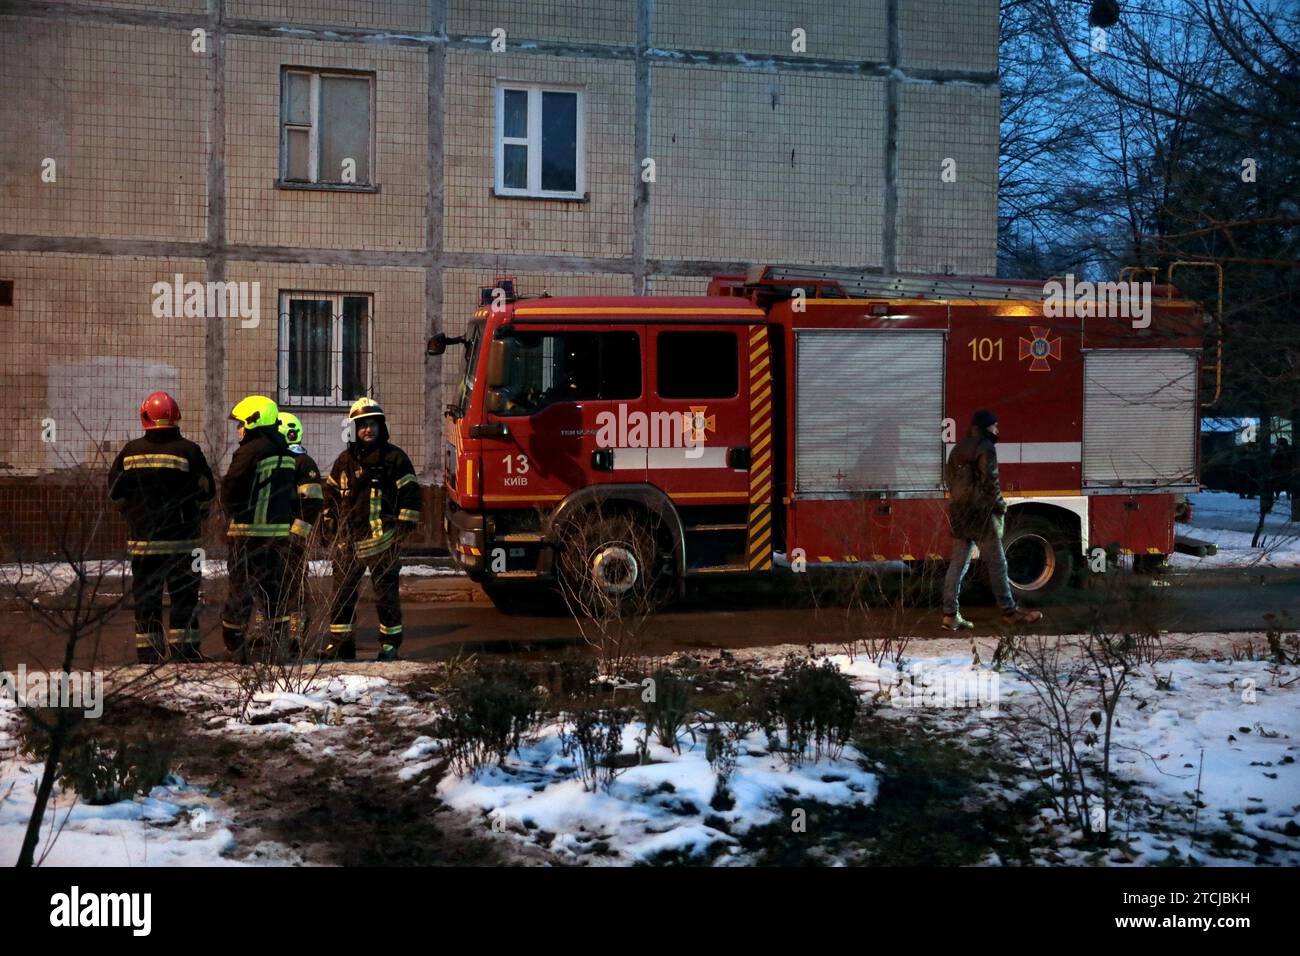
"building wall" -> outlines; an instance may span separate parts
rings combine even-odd
[[[0,352],[0,377],[16,427],[0,455],[0,477],[110,465],[121,443],[139,433],[138,404],[150,390],[166,387],[182,405],[185,432],[200,435],[204,414],[204,318],[154,316],[155,282],[174,283],[176,274],[205,282],[205,262],[191,258],[135,258],[44,253],[0,252],[0,275],[15,282],[15,307],[0,309],[6,341]],[[54,422],[54,431],[48,434],[45,422]]]
[[[454,35],[487,39],[495,29],[505,30],[507,43],[524,39],[607,44],[633,44],[636,40],[636,3],[632,0],[549,0],[542,2],[527,0],[477,0],[466,2],[450,1],[448,8],[448,31]]]
[[[228,40],[226,67],[226,139],[227,239],[234,244],[399,250],[418,250],[424,246],[425,203],[428,190],[427,110],[415,108],[427,98],[427,56],[413,47],[372,50],[357,44],[235,36]],[[280,90],[283,65],[368,71],[375,73],[375,146],[370,173],[379,192],[314,191],[274,187],[280,171]]]
[[[188,33],[174,29],[0,17],[0,130],[0,233],[200,242],[206,232],[205,125],[206,70],[203,58],[190,52]]]
[[[555,60],[521,55],[453,51],[448,56],[445,148],[445,249],[463,251],[594,256],[629,256],[632,250],[632,216],[629,184],[636,168],[633,146],[635,79],[632,63],[564,58]],[[522,198],[494,198],[495,156],[493,125],[496,85],[501,81],[545,83],[582,89],[586,98],[586,168],[588,200],[583,202]]]
[[[276,394],[279,291],[290,289],[373,294],[376,393],[392,416],[395,434],[430,484],[440,479],[443,386],[460,380],[459,350],[428,360],[421,345],[434,330],[460,333],[477,302],[477,288],[514,274],[522,292],[701,294],[711,273],[763,262],[854,267],[879,271],[992,273],[995,265],[997,130],[997,4],[991,0],[881,0],[810,7],[794,0],[347,0],[136,0],[10,1],[0,23],[0,280],[14,281],[16,304],[0,313],[16,344],[0,361],[3,384],[29,423],[74,408],[113,444],[133,433],[137,400],[156,386],[179,389],[188,430],[220,460],[228,450],[227,408],[246,392]],[[375,73],[374,193],[278,189],[281,69],[287,65],[341,68]],[[502,80],[578,86],[586,95],[586,198],[575,202],[494,196],[494,90]],[[258,282],[264,321],[253,329],[221,317],[154,318],[150,289],[179,273],[187,280]],[[61,459],[29,428],[0,459],[3,474],[31,476],[59,468]],[[341,409],[303,415],[324,451]],[[70,461],[93,459],[100,446],[68,442]],[[40,179],[46,157],[57,162],[57,182]],[[489,47],[497,28],[506,30],[506,53]],[[956,181],[941,179],[944,159],[956,162]],[[642,181],[644,159],[654,160],[653,181]],[[792,48],[795,29],[804,30],[805,48]]]
[[[667,259],[879,265],[881,261],[882,169],[885,134],[885,84],[881,80],[799,74],[757,74],[727,68],[653,67],[654,98],[649,152],[658,167],[652,202],[651,256]]]

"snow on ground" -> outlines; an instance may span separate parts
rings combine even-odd
[[[1255,567],[1300,567],[1300,522],[1290,521],[1290,500],[1285,498],[1275,503],[1266,519],[1260,547],[1251,548],[1251,539],[1258,521],[1259,499],[1243,499],[1230,492],[1201,492],[1187,496],[1193,508],[1192,523],[1177,523],[1175,533],[1218,545],[1218,553],[1203,558],[1180,554],[1170,555],[1170,563],[1173,567],[1186,570]]]
[[[239,846],[230,828],[239,811],[202,788],[191,786],[174,774],[147,795],[102,806],[87,805],[57,783],[44,820],[41,846],[52,845],[44,865],[136,866],[300,865],[303,861],[297,852],[268,840],[252,846]],[[409,700],[391,689],[391,681],[378,675],[322,672],[293,690],[283,689],[254,693],[243,721],[231,712],[239,690],[230,678],[188,680],[158,693],[159,699],[207,718],[207,732],[217,734],[305,734],[345,725],[366,727],[365,717],[345,714],[345,708],[367,712]],[[18,710],[0,708],[0,865],[12,865],[19,855],[43,766],[18,752]]]
[[[1133,783],[1145,800],[1133,800],[1110,819],[1112,837],[1123,836],[1133,853],[1121,861],[1141,865],[1193,858],[1215,865],[1250,865],[1256,862],[1253,839],[1267,840],[1276,847],[1267,863],[1300,866],[1300,669],[1254,660],[1178,660],[1145,667],[1135,673],[1118,709],[1113,741],[1113,769],[1120,779]],[[1012,722],[1022,734],[1030,728],[1020,717],[1037,709],[1037,698],[1028,679],[1010,667],[994,673],[986,666],[973,669],[969,654],[916,660],[904,666],[903,675],[914,675],[910,683],[891,667],[879,667],[864,659],[831,658],[869,694],[930,680],[930,686],[995,691],[996,708],[988,706],[987,694],[967,693],[980,706],[950,707],[904,706],[912,699],[893,689],[893,704],[878,711],[882,716],[965,729],[970,740],[991,737],[1009,746]],[[1079,834],[1058,820],[1050,806],[1043,806],[1043,829],[1059,841],[1065,862],[1084,863],[1081,853],[1065,845]],[[1195,812],[1197,789],[1203,807]]]
[[[599,843],[605,855],[600,861],[613,865],[652,861],[663,852],[697,857],[711,850],[730,855],[739,854],[736,836],[784,818],[777,800],[820,802],[840,806],[868,806],[877,793],[876,776],[861,769],[862,756],[849,746],[835,759],[828,757],[791,768],[770,751],[761,731],[740,740],[735,768],[728,781],[729,800],[713,804],[717,777],[706,758],[704,738],[693,741],[684,733],[679,753],[652,740],[648,750],[650,763],[629,767],[618,774],[607,788],[586,788],[577,773],[575,753],[566,753],[560,725],[552,721],[544,725],[535,739],[507,758],[502,766],[489,766],[461,777],[450,773],[439,783],[438,794],[453,809],[487,815],[493,831],[509,830],[548,842],[552,852],[571,860],[585,856]],[[630,724],[623,729],[622,754],[635,754],[641,726]]]
[[[185,866],[284,865],[301,862],[291,850],[268,842],[244,849],[245,857],[238,861],[228,855],[237,848],[229,826],[232,811],[217,798],[173,775],[148,795],[101,806],[86,805],[56,783],[46,814],[36,855],[47,866]],[[18,716],[14,710],[0,710],[0,865],[12,865],[18,859],[42,771],[42,762],[29,760],[17,752],[15,735]]]

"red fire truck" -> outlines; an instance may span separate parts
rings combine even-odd
[[[999,464],[1009,511],[1005,538],[1013,585],[1024,598],[1052,593],[1104,553],[1157,562],[1173,550],[1175,497],[1197,488],[1197,441],[1205,312],[1170,284],[1153,286],[1144,322],[1107,296],[1073,296],[1049,309],[1042,282],[951,277],[919,278],[765,267],[712,279],[707,297],[518,297],[507,280],[485,294],[463,339],[434,338],[429,353],[464,344],[463,380],[447,411],[446,530],[458,563],[504,608],[514,600],[516,585],[551,584],[558,574],[591,575],[585,583],[616,592],[651,577],[684,583],[697,575],[778,573],[875,562],[942,562],[951,547],[942,474],[945,457],[980,407],[1000,416]],[[567,541],[581,540],[590,552],[560,562]]]

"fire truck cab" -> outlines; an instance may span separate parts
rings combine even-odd
[[[1171,286],[1154,286],[1144,320],[1109,301],[1068,299],[1064,310],[1046,307],[1042,283],[953,277],[926,279],[761,268],[742,276],[716,276],[706,297],[516,297],[488,289],[463,339],[432,341],[435,355],[451,340],[464,345],[463,376],[446,418],[446,532],[454,558],[502,606],[513,601],[510,585],[554,581],[567,529],[603,522],[566,573],[590,574],[596,586],[616,591],[645,576],[672,575],[681,587],[695,575],[805,570],[881,561],[942,562],[951,548],[942,473],[946,456],[979,408],[993,409],[1000,419],[999,464],[1009,511],[1005,542],[1013,585],[1022,596],[1042,596],[1066,584],[1097,551],[1155,562],[1173,550],[1175,495],[1196,489],[1203,311]],[[627,529],[640,523],[654,546],[630,539]]]

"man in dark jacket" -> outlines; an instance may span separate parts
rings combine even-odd
[[[199,446],[179,435],[180,408],[167,392],[150,393],[138,409],[145,434],[125,444],[108,473],[110,498],[119,505],[128,525],[128,552],[131,562],[137,657],[141,663],[159,663],[165,659],[169,645],[174,661],[200,661],[199,604],[201,577],[200,543],[202,519],[206,518],[216,490],[213,475]],[[170,593],[171,602],[167,640],[163,638],[162,620],[164,588]]]
[[[354,438],[335,462],[325,483],[325,532],[335,536],[333,548],[333,593],[330,618],[330,636],[321,655],[328,659],[355,659],[355,615],[358,589],[367,569],[371,575],[380,630],[380,661],[396,660],[403,633],[399,589],[400,564],[397,543],[418,526],[420,515],[420,488],[409,457],[390,441],[383,409],[373,399],[361,398],[354,403],[348,415]]]
[[[239,424],[239,443],[222,483],[221,501],[228,518],[228,547],[229,593],[222,615],[223,640],[232,658],[246,664],[253,649],[246,639],[246,626],[255,606],[262,608],[272,649],[278,654],[284,648],[289,619],[285,604],[290,534],[298,507],[296,496],[296,462],[278,428],[279,407],[265,396],[249,396],[235,406],[230,416]]]
[[[1002,541],[1007,505],[1001,494],[995,445],[998,437],[997,418],[992,412],[981,410],[974,414],[968,435],[953,447],[945,467],[945,478],[950,494],[949,517],[953,539],[953,547],[943,589],[943,626],[951,631],[975,626],[960,615],[958,597],[975,545],[988,571],[988,578],[1003,614],[1002,621],[1010,625],[1030,624],[1042,618],[1041,612],[1018,609],[1010,584]]]

